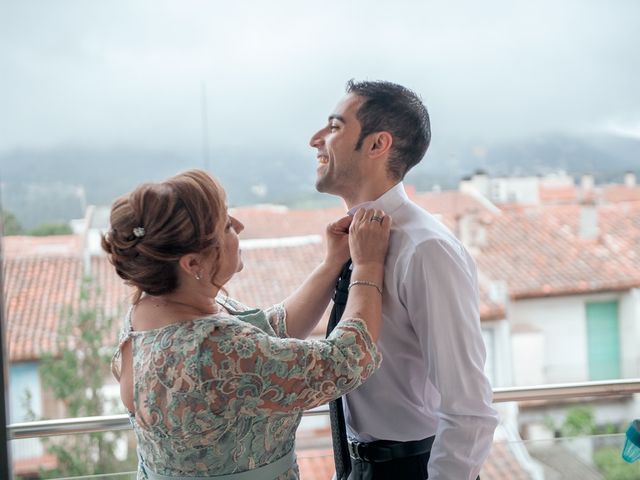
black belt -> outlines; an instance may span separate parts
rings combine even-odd
[[[430,452],[435,436],[432,436],[422,440],[403,442],[389,441],[383,440],[366,443],[348,441],[348,447],[350,456],[355,459],[373,463],[385,462],[396,459],[418,455]]]

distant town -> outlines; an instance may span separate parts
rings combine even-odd
[[[536,176],[493,176],[479,169],[461,180],[455,189],[432,188],[424,192],[408,182],[404,185],[411,199],[445,223],[464,243],[478,263],[480,286],[480,317],[487,353],[486,372],[494,387],[524,386],[640,377],[640,195],[636,172],[627,171],[611,182],[599,183],[589,173],[576,178],[563,171]],[[11,422],[25,421],[33,411],[40,418],[66,417],[65,402],[55,399],[42,380],[43,359],[56,356],[66,310],[78,307],[84,283],[90,278],[98,294],[90,296],[93,307],[116,318],[115,324],[102,332],[105,346],[115,346],[117,325],[129,301],[129,291],[115,274],[98,246],[101,233],[109,228],[107,205],[86,205],[84,216],[69,223],[69,234],[44,236],[8,236],[4,237],[5,275],[11,390]],[[600,459],[612,448],[596,438],[582,443],[553,444],[553,439],[565,434],[577,410],[588,419],[585,429],[589,432],[620,432],[640,408],[636,396],[622,396],[590,402],[550,401],[498,404],[502,421],[482,477],[488,479],[576,478],[587,461],[592,472],[579,478],[604,478]],[[341,205],[297,209],[270,203],[234,207],[233,212],[247,227],[240,237],[245,267],[227,286],[230,295],[250,305],[264,307],[283,300],[322,259],[322,235],[325,224],[344,213]],[[305,479],[326,478],[332,470],[328,417],[306,418],[297,437],[298,460]],[[57,461],[37,438],[12,442],[17,474],[29,476],[42,469],[54,468]],[[105,372],[103,390],[105,397],[116,399],[119,391],[113,379]],[[125,436],[120,441],[119,454],[123,462],[133,454],[133,440]],[[313,334],[321,337],[325,327],[321,323]],[[30,411],[23,405],[26,394],[31,398]],[[544,472],[557,472],[558,477],[544,476]]]

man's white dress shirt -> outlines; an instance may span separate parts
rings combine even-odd
[[[486,354],[480,327],[476,264],[464,247],[445,226],[407,197],[403,185],[399,183],[376,200],[362,206],[380,209],[392,217],[390,244],[385,266],[382,309],[383,323],[377,346],[383,355],[382,367],[355,391],[345,396],[344,406],[348,437],[365,442],[378,440],[413,441],[436,435],[428,466],[430,480],[455,479],[475,480],[490,450],[498,416],[492,405],[492,389],[483,371]]]

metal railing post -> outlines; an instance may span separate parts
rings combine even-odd
[[[0,396],[0,425],[4,426],[0,430],[0,478],[12,479],[12,464],[10,456],[9,440],[10,436],[8,425],[9,413],[9,403],[8,350],[4,335],[7,318],[5,314],[4,303],[4,290],[5,286],[3,278],[3,263],[4,259],[3,242],[3,238],[4,234],[3,230],[4,216],[2,212],[2,204],[0,200],[0,386],[2,389]]]

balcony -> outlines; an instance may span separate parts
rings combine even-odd
[[[640,463],[632,464],[625,463],[620,456],[625,439],[624,433],[614,433],[560,438],[539,436],[534,439],[522,440],[514,423],[509,421],[509,415],[503,415],[503,420],[496,433],[490,458],[485,465],[481,476],[483,480],[518,479],[544,480],[571,479],[589,480],[594,479],[617,480],[640,479]],[[528,387],[500,388],[494,389],[494,400],[496,407],[505,412],[517,408],[517,402],[546,402],[567,401],[590,402],[613,397],[632,396],[640,393],[640,379],[594,382]],[[24,448],[38,449],[39,438],[66,435],[86,435],[96,432],[130,431],[130,426],[127,415],[106,416],[55,420],[14,424],[8,426],[9,438],[16,454],[17,442],[21,443],[18,457],[25,457]],[[302,480],[329,479],[333,471],[333,463],[329,436],[314,435],[314,444],[310,447],[308,439],[299,437],[297,454]],[[135,479],[134,466],[130,470],[118,472],[104,471],[98,475],[70,477],[76,479]],[[136,460],[130,448],[135,444],[131,435],[126,435],[127,439],[123,441],[121,454],[124,459],[128,455],[134,465]],[[329,409],[323,407],[305,412],[305,420],[327,415]],[[14,459],[15,474],[19,474],[22,467],[19,459]]]

